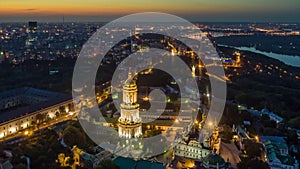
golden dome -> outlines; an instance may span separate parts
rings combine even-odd
[[[123,89],[136,89],[137,87],[135,80],[131,79],[127,79],[124,84]]]

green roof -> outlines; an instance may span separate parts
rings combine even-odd
[[[263,139],[262,142],[263,142],[266,149],[267,156],[269,161],[272,161],[276,159],[276,158],[280,160],[282,164],[290,165],[294,165],[295,161],[295,159],[288,154],[281,154],[280,149],[284,149],[288,150],[288,147],[286,143],[282,141],[278,140],[267,139]]]
[[[96,157],[92,155],[87,153],[83,153],[81,156],[81,158],[87,161],[92,161],[93,162],[97,160],[97,158]]]
[[[166,168],[162,163],[154,162],[143,160],[139,160],[137,161],[130,158],[118,157],[114,159],[113,162],[114,163],[119,166],[120,169],[164,169]]]
[[[294,165],[295,163],[295,159],[289,155],[286,156],[280,155],[276,157],[284,164],[290,165]]]
[[[204,158],[203,162],[210,165],[221,165],[225,164],[225,161],[220,155],[216,154],[209,154]]]

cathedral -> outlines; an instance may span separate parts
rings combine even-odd
[[[131,78],[130,73],[128,78],[125,82],[123,86],[123,93],[122,102],[120,106],[121,110],[121,115],[119,119],[118,120],[118,129],[119,137],[124,138],[137,138],[141,136],[142,132],[141,119],[139,115],[139,105],[137,102],[137,91],[138,93],[136,82]]]

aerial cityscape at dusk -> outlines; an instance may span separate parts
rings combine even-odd
[[[67,1],[3,0],[0,9],[0,169],[209,169],[299,169],[300,155],[300,0],[269,0],[237,1],[233,0],[213,1],[198,0],[180,1],[137,1],[107,0]]]

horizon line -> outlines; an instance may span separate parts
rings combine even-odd
[[[291,24],[300,24],[300,21],[206,21],[196,20],[198,21],[192,20],[188,20],[189,22],[194,23],[241,23],[248,24],[271,23],[277,23],[282,24],[286,23]],[[116,19],[112,19],[108,21],[40,21],[32,19],[30,19],[26,21],[1,21],[0,19],[0,26],[1,24],[18,23],[26,23],[30,22],[45,23],[108,23]]]

